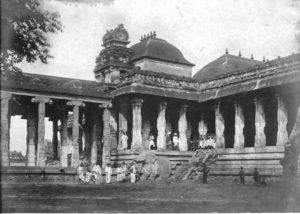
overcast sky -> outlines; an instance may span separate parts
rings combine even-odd
[[[194,73],[211,61],[224,54],[227,47],[230,54],[238,55],[239,49],[244,57],[249,57],[253,53],[255,59],[261,60],[265,56],[269,59],[287,55],[300,50],[295,38],[296,30],[295,25],[300,19],[300,5],[298,0],[117,0],[113,1],[107,0],[92,0],[93,4],[78,0],[79,3],[71,3],[67,0],[45,0],[44,8],[51,11],[58,11],[61,15],[61,20],[64,27],[63,32],[48,36],[52,45],[50,52],[54,56],[47,65],[37,62],[32,64],[22,63],[18,66],[26,72],[92,80],[94,79],[93,72],[95,60],[101,49],[102,37],[108,29],[114,28],[121,22],[129,32],[130,40],[130,46],[138,42],[141,36],[155,30],[158,37],[166,40],[181,50],[186,59],[197,65],[192,69]],[[12,134],[11,149],[21,150],[25,153],[26,125],[26,120],[12,119]],[[51,139],[51,127],[47,121],[46,138]]]

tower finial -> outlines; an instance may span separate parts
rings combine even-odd
[[[241,51],[239,51],[238,56],[241,57],[242,55],[241,56]]]
[[[252,53],[251,56],[252,61],[254,58]]]
[[[230,53],[228,52],[228,48],[226,48],[225,53],[226,54]]]

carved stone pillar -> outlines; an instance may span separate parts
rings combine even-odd
[[[117,139],[118,123],[117,125],[116,111],[113,109],[111,109],[110,123],[111,129],[111,137],[110,141],[111,139],[110,145],[111,143],[111,149],[117,149],[118,145]]]
[[[9,101],[12,95],[9,93],[3,93],[2,91],[1,96],[1,165],[4,166],[9,166],[9,138],[10,140],[9,131],[9,122],[10,118],[9,111]]]
[[[118,132],[118,148],[121,149],[121,142],[122,132],[125,132],[128,136],[127,130],[128,132],[128,120],[127,122],[128,115],[127,117],[128,109],[128,101],[127,97],[121,97],[119,101],[119,114],[118,123],[119,127]]]
[[[186,133],[187,135],[187,121],[186,117],[187,105],[182,105],[180,111],[179,119],[178,123],[179,139],[179,151],[187,151],[188,149],[187,138]]]
[[[110,161],[110,149],[111,151],[110,144],[111,133],[110,126],[110,119],[111,113],[109,108],[111,108],[111,104],[103,104],[99,105],[100,108],[104,108],[103,115],[102,120],[103,118],[103,148],[102,163],[102,167],[105,167]]]
[[[93,112],[94,117],[93,121],[92,130],[92,138],[91,155],[91,164],[95,164],[97,162],[98,158],[98,143],[100,132],[100,120],[101,116],[100,115],[100,111],[99,109],[95,109]]]
[[[225,140],[224,136],[225,124],[223,116],[220,110],[220,106],[221,102],[220,100],[217,105],[214,106],[215,110],[215,120],[216,144],[216,148],[225,148]]]
[[[207,125],[204,120],[204,113],[202,113],[200,119],[198,126],[198,129],[199,135],[206,135],[208,130],[207,129]]]
[[[72,105],[73,107],[73,117],[72,136],[72,152],[71,167],[78,167],[79,163],[79,108],[80,106],[84,106],[84,103],[81,101],[75,100],[67,102],[67,105]]]
[[[159,108],[157,122],[157,129],[158,133],[157,140],[157,149],[166,149],[166,141],[165,137],[166,123],[166,119],[165,115],[167,104],[167,102],[164,102],[164,101],[159,104]]]
[[[27,146],[27,166],[35,166],[36,164],[36,156],[35,152],[36,148],[35,149],[36,141],[36,126],[36,113],[35,111],[36,109],[32,107],[34,106],[28,105],[27,108],[27,141],[28,139]]]
[[[38,104],[38,135],[37,154],[37,166],[41,167],[45,167],[46,162],[45,143],[45,104],[48,103],[52,104],[52,100],[46,97],[34,97],[36,98],[32,98],[32,102],[37,102]]]
[[[58,120],[57,118],[53,118],[52,123],[52,128],[53,134],[52,138],[53,154],[53,158],[56,159],[58,158],[58,138],[57,134],[58,130]]]
[[[151,125],[149,120],[145,120],[147,121],[143,121],[142,126],[142,136],[143,148],[145,149],[149,149],[149,138],[151,129]]]
[[[244,148],[244,143],[245,141],[243,131],[245,125],[244,124],[244,116],[241,103],[238,101],[237,100],[234,104],[235,110],[235,128],[234,143],[234,147],[235,149],[239,149]]]
[[[142,146],[142,137],[141,132],[142,120],[141,109],[143,101],[144,100],[136,98],[131,101],[132,109],[132,142],[131,147],[132,149],[137,148],[141,148]]]
[[[68,116],[68,112],[66,106],[63,106],[65,107],[61,109],[61,150],[60,161],[61,167],[67,167],[68,165],[68,156],[67,158],[68,152],[67,144],[68,138],[68,130],[67,126]]]
[[[288,140],[288,133],[287,129],[288,117],[288,112],[285,104],[283,100],[281,95],[277,94],[276,95],[278,109],[277,112],[277,118],[278,126],[277,139],[276,146],[283,147],[284,145]]]
[[[254,97],[255,109],[255,147],[260,148],[265,147],[266,145],[266,138],[264,130],[266,122],[265,121],[265,115],[262,102],[259,99],[255,98]]]

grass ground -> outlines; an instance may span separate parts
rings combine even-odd
[[[199,182],[191,181],[146,181],[134,184],[126,183],[116,184],[89,185],[79,184],[53,184],[49,183],[37,184],[22,183],[14,184],[2,184],[2,212],[138,212],[136,213],[145,212],[282,212],[282,191],[281,186],[275,183],[264,186],[255,186],[251,184],[242,185],[238,184],[229,184],[213,183],[203,184]],[[299,193],[297,198],[300,199]]]

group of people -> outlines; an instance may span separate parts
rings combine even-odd
[[[78,179],[79,177],[79,182],[83,184],[91,184],[89,183],[99,184],[104,183],[104,181],[99,163],[94,164],[91,168],[89,167],[88,163],[84,162],[82,162],[77,169]],[[116,170],[117,178],[117,182],[125,182],[129,179],[127,179],[127,175],[130,174],[130,182],[135,184],[136,180],[136,175],[137,173],[136,166],[133,162],[130,164],[129,171],[124,161],[122,163]],[[109,184],[111,183],[112,169],[109,162],[106,166],[104,169],[105,175],[105,183]]]
[[[257,168],[255,168],[253,174],[253,178],[254,182],[256,185],[261,184],[266,182],[264,180],[263,182],[260,176]],[[245,173],[243,167],[241,167],[239,173],[240,182],[241,184],[245,184]]]

